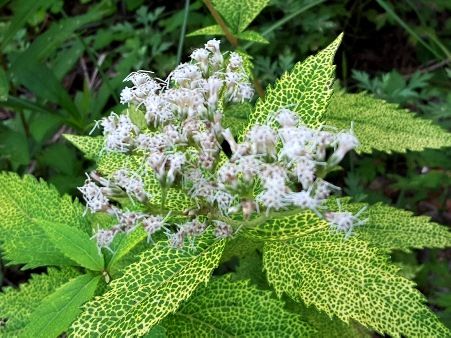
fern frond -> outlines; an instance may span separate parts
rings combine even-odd
[[[414,216],[412,212],[407,211],[388,206],[382,203],[378,203],[369,207],[360,217],[369,219],[365,224],[355,229],[356,236],[360,239],[362,239],[381,249],[389,251],[394,250],[399,250],[408,251],[413,248],[417,249],[428,248],[442,248],[451,246],[451,232],[444,226],[430,221],[430,218],[425,216]],[[362,209],[367,204],[361,203],[352,203],[349,198],[341,198],[340,201],[343,209],[354,213]],[[330,201],[328,206],[331,210],[338,209],[335,201]]]
[[[333,59],[336,51],[342,39],[342,34],[326,48],[315,55],[309,57],[305,60],[296,64],[291,71],[283,74],[279,80],[272,86],[268,86],[265,98],[257,101],[254,112],[250,115],[247,131],[253,124],[264,124],[270,115],[282,108],[287,108],[297,113],[300,117],[304,124],[310,127],[317,127],[321,125],[326,109],[333,91],[332,86],[334,79],[335,66],[333,64]]]
[[[17,288],[8,287],[4,288],[0,294],[0,318],[6,319],[6,327],[0,326],[0,336],[5,337],[15,337],[19,336],[23,329],[28,323],[31,314],[38,306],[43,299],[52,293],[59,287],[78,274],[74,269],[68,268],[64,268],[60,270],[55,268],[49,268],[47,273],[39,274],[33,274],[30,280],[26,283],[22,284]]]
[[[267,242],[264,249],[264,265],[269,281],[274,287],[278,295],[285,293],[295,300],[302,300],[308,305],[313,305],[330,316],[334,315],[346,322],[352,319],[381,333],[387,333],[394,337],[407,336],[423,336],[446,337],[450,333],[430,310],[424,304],[425,299],[414,287],[414,283],[398,275],[396,266],[388,264],[386,257],[377,249],[369,247],[367,243],[354,237],[347,240],[325,229],[294,240]]]
[[[427,148],[451,147],[451,135],[431,121],[414,116],[414,114],[393,104],[375,98],[365,93],[349,94],[342,92],[337,92],[333,96],[325,116],[325,124],[342,129],[348,129],[353,121],[354,131],[361,144],[357,150],[366,153],[371,153],[373,149],[390,153],[395,152],[403,153],[408,150],[421,151]]]
[[[90,335],[109,336],[117,337],[122,336],[141,336],[145,334],[157,323],[168,314],[176,310],[181,302],[190,296],[199,284],[208,280],[213,269],[217,266],[226,242],[214,240],[212,235],[208,234],[197,240],[196,250],[184,251],[178,250],[168,247],[167,241],[158,242],[150,249],[142,253],[139,260],[125,268],[123,276],[113,281],[110,286],[110,290],[103,295],[86,304],[80,317],[71,326],[70,333],[74,336],[78,337]]]
[[[48,265],[61,265],[74,264],[71,260],[65,258],[50,240],[40,226],[40,220],[68,225],[89,233],[90,227],[88,218],[83,217],[84,208],[78,201],[74,201],[67,195],[61,196],[56,189],[43,181],[39,181],[31,176],[25,176],[21,179],[18,175],[11,173],[0,173],[0,228],[2,232],[2,238],[8,239],[2,243],[2,249],[7,260],[12,264],[25,264],[26,268]]]
[[[284,303],[273,298],[271,292],[258,289],[247,281],[233,282],[226,276],[211,281],[207,286],[199,288],[187,302],[183,304],[177,312],[167,317],[162,323],[169,337],[234,337],[238,336],[255,337],[314,337],[316,332],[310,325],[303,321],[301,317],[284,309]]]

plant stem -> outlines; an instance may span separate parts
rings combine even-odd
[[[177,60],[176,64],[179,64],[181,61],[181,59],[186,29],[188,18],[190,1],[189,0],[185,0],[184,15],[184,19],[181,30],[180,35],[177,53]]]
[[[221,28],[224,33],[226,38],[234,48],[238,48],[238,42],[237,38],[233,35],[227,26],[222,18],[216,10],[212,4],[210,0],[203,0],[204,4],[206,5],[214,19]]]
[[[204,2],[213,17],[217,23],[221,28],[226,38],[232,46],[236,49],[237,49],[238,45],[238,40],[231,32],[220,15],[216,10],[212,4],[210,0],[204,0]],[[255,88],[257,93],[260,98],[263,98],[265,94],[263,88],[257,78],[254,77],[253,82]]]

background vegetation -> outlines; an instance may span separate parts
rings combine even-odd
[[[60,136],[64,133],[88,134],[93,126],[93,121],[120,108],[118,96],[125,76],[135,69],[150,69],[163,78],[179,62],[185,60],[192,49],[204,43],[206,36],[189,36],[185,34],[216,23],[202,1],[162,1],[127,0],[114,1],[13,0],[0,2],[0,169],[43,177],[61,191],[75,195],[91,163],[85,161],[77,150]],[[270,44],[240,43],[254,59],[256,77],[263,88],[296,62],[324,47],[343,30],[345,37],[337,57],[339,85],[355,92],[365,90],[380,98],[396,103],[436,122],[451,131],[451,2],[443,0],[364,1],[272,0],[251,25],[251,29],[263,35]],[[333,179],[356,201],[376,202],[381,201],[431,217],[439,223],[451,225],[451,149],[400,154],[352,155],[345,161],[347,176],[338,175]],[[450,250],[423,250],[407,254],[399,252],[397,259],[405,274],[417,282],[421,291],[432,301],[430,305],[447,325],[451,327]],[[16,285],[28,277],[15,268],[0,266],[0,285]]]

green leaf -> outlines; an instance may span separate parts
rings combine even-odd
[[[216,10],[220,13],[227,23],[229,28],[231,29],[234,34],[239,33],[245,30],[249,25],[262,10],[266,7],[270,0],[211,0]]]
[[[4,288],[0,294],[0,318],[7,319],[5,327],[0,326],[0,335],[17,337],[23,328],[27,325],[31,314],[43,299],[55,291],[59,287],[78,274],[74,269],[65,268],[60,270],[55,268],[49,268],[47,273],[39,274],[33,274],[30,280],[26,283],[19,285],[19,288],[8,287]]]
[[[12,64],[10,69],[11,79],[23,85],[37,96],[41,98],[58,104],[65,109],[65,114],[72,117],[76,123],[81,115],[68,93],[58,80],[52,70],[45,65],[38,62],[32,55],[24,54],[16,58]],[[45,85],[42,84],[42,79],[45,79]]]
[[[188,298],[199,284],[208,280],[213,269],[217,266],[226,242],[215,240],[211,234],[207,234],[196,240],[196,250],[182,251],[168,247],[167,241],[159,241],[151,248],[140,255],[140,259],[126,268],[123,276],[111,282],[109,291],[85,305],[83,313],[72,325],[69,333],[78,336],[84,336],[91,335],[119,337],[124,336],[141,336],[145,334],[164,317],[177,309],[181,302]]]
[[[75,65],[81,58],[85,51],[85,47],[80,40],[76,40],[71,46],[65,49],[58,54],[52,64],[55,76],[60,82],[64,77]]]
[[[144,338],[165,338],[167,337],[166,333],[166,329],[162,326],[161,325],[157,325],[153,327],[151,331],[144,336]]]
[[[71,143],[82,152],[87,159],[94,160],[98,159],[101,154],[102,150],[104,147],[104,137],[102,136],[95,137],[87,136],[82,136],[70,134],[64,134],[63,136]]]
[[[245,281],[232,282],[225,276],[212,281],[205,287],[199,288],[193,296],[175,313],[167,317],[162,323],[169,337],[269,337],[315,337],[315,330],[298,315],[288,312],[284,307],[284,303],[272,297],[272,292],[260,290]]]
[[[249,226],[245,226],[243,230],[243,234],[248,237],[268,241],[273,241],[287,240],[307,235],[312,232],[327,228],[329,227],[328,223],[322,219],[321,219],[313,212],[309,210],[302,211],[296,210],[291,211],[279,212],[270,219],[259,220],[255,222],[255,225]]]
[[[192,32],[188,34],[187,33],[187,37],[196,36],[201,36],[205,35],[210,36],[224,35],[224,33],[219,25],[213,25],[205,27]]]
[[[86,232],[92,231],[87,219],[83,215],[84,207],[76,201],[72,200],[70,196],[60,196],[56,189],[42,181],[38,181],[31,176],[25,176],[21,179],[18,175],[11,173],[0,173],[0,180],[0,227],[3,239],[9,239],[1,244],[5,258],[12,264],[26,264],[24,268],[31,268],[39,266],[73,264],[73,262],[62,255],[60,251],[49,239],[44,231],[40,226],[40,221],[54,222],[79,229]]]
[[[75,227],[52,221],[41,220],[37,219],[35,223],[40,225],[50,240],[64,255],[81,266],[94,271],[101,271],[104,266],[104,260],[96,245],[94,240],[90,239],[86,232],[80,230]]]
[[[0,68],[0,102],[6,101],[8,99],[9,87],[9,82],[6,73],[3,69],[4,68]]]
[[[108,270],[113,276],[117,272],[118,264],[121,260],[123,258],[144,240],[147,238],[147,234],[142,227],[138,228],[129,234],[122,235],[120,234],[116,236],[120,238],[117,243],[115,240],[115,248],[112,248],[114,252],[108,264]]]
[[[445,337],[450,333],[424,304],[425,299],[414,287],[414,283],[398,275],[396,267],[389,264],[386,257],[376,248],[369,247],[367,243],[354,237],[344,241],[343,236],[331,233],[328,228],[290,241],[273,241],[265,243],[264,254],[264,265],[269,281],[274,287],[278,295],[286,293],[295,300],[304,301],[306,305],[313,305],[330,316],[334,315],[346,322],[353,319],[373,329],[382,334],[386,333],[394,337],[407,336],[424,336]]]
[[[354,322],[346,323],[340,320],[336,317],[330,317],[323,312],[318,311],[315,307],[308,307],[304,304],[287,299],[287,306],[291,311],[300,315],[303,319],[305,321],[314,327],[317,331],[317,337],[338,338],[368,338],[373,337],[369,330]]]
[[[413,248],[417,249],[428,248],[443,248],[451,245],[451,233],[446,227],[436,223],[430,222],[430,218],[425,216],[414,216],[412,212],[407,211],[388,206],[378,202],[377,204],[369,206],[367,210],[361,215],[361,219],[368,219],[364,225],[355,228],[355,235],[377,247],[387,251],[396,250],[408,251]],[[367,205],[363,203],[352,203],[349,198],[342,198],[340,201],[343,210],[349,211],[355,213]],[[335,200],[328,202],[328,210],[338,210]]]
[[[74,319],[78,316],[81,311],[80,306],[92,298],[96,289],[101,276],[95,276],[86,274],[77,277],[71,280],[57,289],[51,294],[45,298],[31,315],[29,321],[22,334],[23,336],[36,337],[57,337],[66,330]]]
[[[248,118],[252,110],[252,105],[248,103],[243,103],[241,104],[237,104],[227,105],[224,110],[223,114],[222,123],[225,129],[229,127],[234,135],[240,135],[247,124]]]
[[[419,118],[409,111],[400,108],[395,104],[391,104],[379,99],[374,98],[366,93],[352,94],[338,92],[333,95],[328,111],[325,116],[325,124],[342,129],[349,129],[353,121],[354,131],[361,144],[357,150],[366,153],[371,153],[373,149],[390,153],[392,152],[421,151],[427,148],[437,148],[451,146],[451,135],[437,125],[428,120]]]
[[[17,170],[21,165],[25,165],[29,164],[30,160],[30,155],[29,150],[28,139],[24,133],[9,129],[4,129],[6,130],[1,130],[0,139],[0,155],[10,161],[13,170]]]
[[[14,7],[15,7],[14,14],[7,30],[3,35],[1,41],[0,49],[4,50],[7,45],[10,41],[15,35],[27,22],[35,13],[41,10],[44,10],[52,5],[56,0],[20,0],[15,2]]]
[[[44,149],[38,158],[38,163],[41,165],[50,167],[54,170],[66,175],[71,176],[76,176],[80,167],[78,160],[76,156],[76,152],[73,148],[66,144],[59,143],[55,143],[50,145]]]
[[[333,91],[332,86],[334,79],[335,66],[333,64],[333,58],[342,38],[342,34],[326,48],[313,56],[310,56],[302,62],[298,62],[290,72],[284,73],[280,79],[272,86],[267,87],[265,99],[258,99],[254,112],[250,116],[248,128],[255,124],[264,124],[272,113],[276,113],[280,108],[287,108],[297,113],[305,124],[311,127],[319,127],[323,121],[323,117]]]
[[[38,35],[31,45],[22,53],[22,57],[29,59],[34,59],[42,62],[54,53],[57,48],[61,48],[65,41],[75,37],[74,33],[88,24],[99,21],[105,16],[111,13],[115,9],[106,1],[101,1],[101,2],[90,7],[86,14],[64,18],[57,22],[52,23],[50,27],[42,34]]]
[[[249,30],[242,32],[237,34],[237,37],[241,40],[251,41],[264,44],[269,44],[269,42],[264,36],[257,32]]]

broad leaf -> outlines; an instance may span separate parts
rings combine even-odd
[[[73,261],[63,256],[58,248],[49,239],[40,225],[38,221],[49,221],[62,224],[76,228],[89,233],[91,229],[87,218],[83,216],[84,207],[66,195],[61,197],[55,188],[42,181],[38,181],[29,175],[22,178],[12,173],[1,173],[0,180],[0,227],[3,239],[9,239],[1,244],[5,258],[12,264],[25,264],[25,268],[49,265],[60,265],[73,264]]]
[[[323,121],[323,117],[333,91],[332,86],[334,79],[335,66],[333,64],[333,59],[336,51],[342,39],[342,34],[326,48],[313,56],[310,56],[305,60],[296,64],[291,71],[284,73],[280,79],[272,86],[268,86],[264,99],[258,99],[254,111],[250,116],[248,129],[255,124],[264,124],[272,114],[276,113],[280,108],[287,108],[298,113],[303,123],[311,127],[317,127],[321,125]]]
[[[314,305],[329,315],[334,315],[346,322],[353,319],[381,333],[385,333],[394,337],[407,336],[424,336],[445,337],[450,333],[424,304],[425,299],[414,287],[414,283],[398,275],[397,268],[387,262],[387,258],[376,249],[368,246],[365,242],[353,237],[347,240],[325,229],[294,240],[266,242],[264,252],[264,265],[269,280],[278,294],[287,293],[292,299],[304,301],[306,305]]]
[[[33,274],[31,279],[26,283],[21,285],[17,288],[8,287],[4,288],[0,294],[0,318],[7,320],[4,327],[0,326],[0,336],[18,336],[23,328],[27,325],[31,314],[43,299],[55,291],[59,287],[78,274],[74,269],[65,268],[61,270],[54,268],[49,268],[47,273],[39,274]]]
[[[214,240],[212,235],[207,234],[196,241],[196,250],[178,250],[168,247],[167,241],[159,241],[151,248],[140,255],[140,259],[135,263],[128,266],[124,271],[124,275],[111,283],[109,291],[85,305],[83,313],[71,326],[70,333],[76,336],[85,336],[92,335],[117,337],[126,336],[141,336],[145,334],[164,317],[176,310],[182,301],[189,297],[199,284],[208,280],[213,269],[217,266],[226,242]]]
[[[114,241],[112,250],[114,252],[108,264],[108,270],[110,274],[114,274],[117,270],[117,266],[120,261],[125,256],[141,243],[141,242],[147,238],[147,234],[142,227],[140,227],[129,234],[121,234],[117,235],[118,239]]]
[[[168,337],[235,337],[239,336],[254,337],[315,337],[315,330],[298,315],[288,312],[284,307],[284,303],[272,297],[271,292],[260,290],[245,281],[232,282],[229,278],[223,277],[212,281],[205,287],[199,288],[193,296],[175,313],[167,317],[162,323]]]
[[[224,35],[224,33],[220,26],[218,25],[212,25],[210,26],[204,27],[195,31],[192,32],[186,35],[189,37],[194,36],[200,36],[204,35],[211,36]]]
[[[40,225],[52,243],[60,250],[62,254],[81,266],[94,271],[102,271],[104,264],[104,260],[95,243],[86,232],[84,232],[74,227],[50,221],[40,220],[36,220],[36,223]]]
[[[86,274],[77,277],[71,280],[57,289],[51,294],[45,298],[31,315],[28,324],[23,331],[22,335],[28,337],[56,337],[65,331],[81,311],[80,306],[84,303],[92,298],[96,289],[101,276],[95,276]]]
[[[227,23],[232,32],[236,34],[245,30],[249,25],[255,18],[267,5],[269,1],[267,0],[211,0],[216,10],[220,13]]]
[[[83,136],[69,134],[65,134],[64,137],[71,143],[81,151],[87,159],[94,160],[98,159],[101,154],[104,147],[104,137],[100,136],[97,137]]]
[[[237,37],[241,40],[251,41],[264,44],[269,44],[269,42],[264,36],[257,32],[249,30],[237,34]]]
[[[388,103],[382,100],[374,98],[366,93],[352,94],[337,92],[333,96],[325,117],[325,124],[342,129],[349,129],[352,122],[354,126],[354,131],[361,144],[357,150],[366,153],[370,153],[374,150],[389,152],[404,152],[408,150],[419,151],[429,148],[451,147],[451,135],[437,125],[428,120],[417,117],[413,113],[399,107],[395,104]]]
[[[413,248],[419,249],[426,248],[443,248],[451,245],[451,233],[446,227],[436,223],[430,222],[430,218],[425,216],[414,216],[412,212],[407,211],[388,206],[382,203],[378,203],[368,207],[366,211],[361,215],[361,219],[368,219],[365,224],[355,229],[355,235],[377,247],[387,251],[394,250],[399,250],[408,251]],[[363,203],[351,203],[348,198],[339,199],[343,210],[349,211],[355,213],[367,205]],[[329,206],[331,210],[337,210],[338,208],[335,201],[330,201]]]
[[[294,210],[293,211],[279,212],[274,217],[261,222],[257,225],[246,226],[244,223],[243,235],[249,237],[267,241],[278,241],[296,238],[307,235],[312,232],[327,228],[329,227],[328,223],[322,219],[321,219],[313,212],[309,210],[302,211]]]

